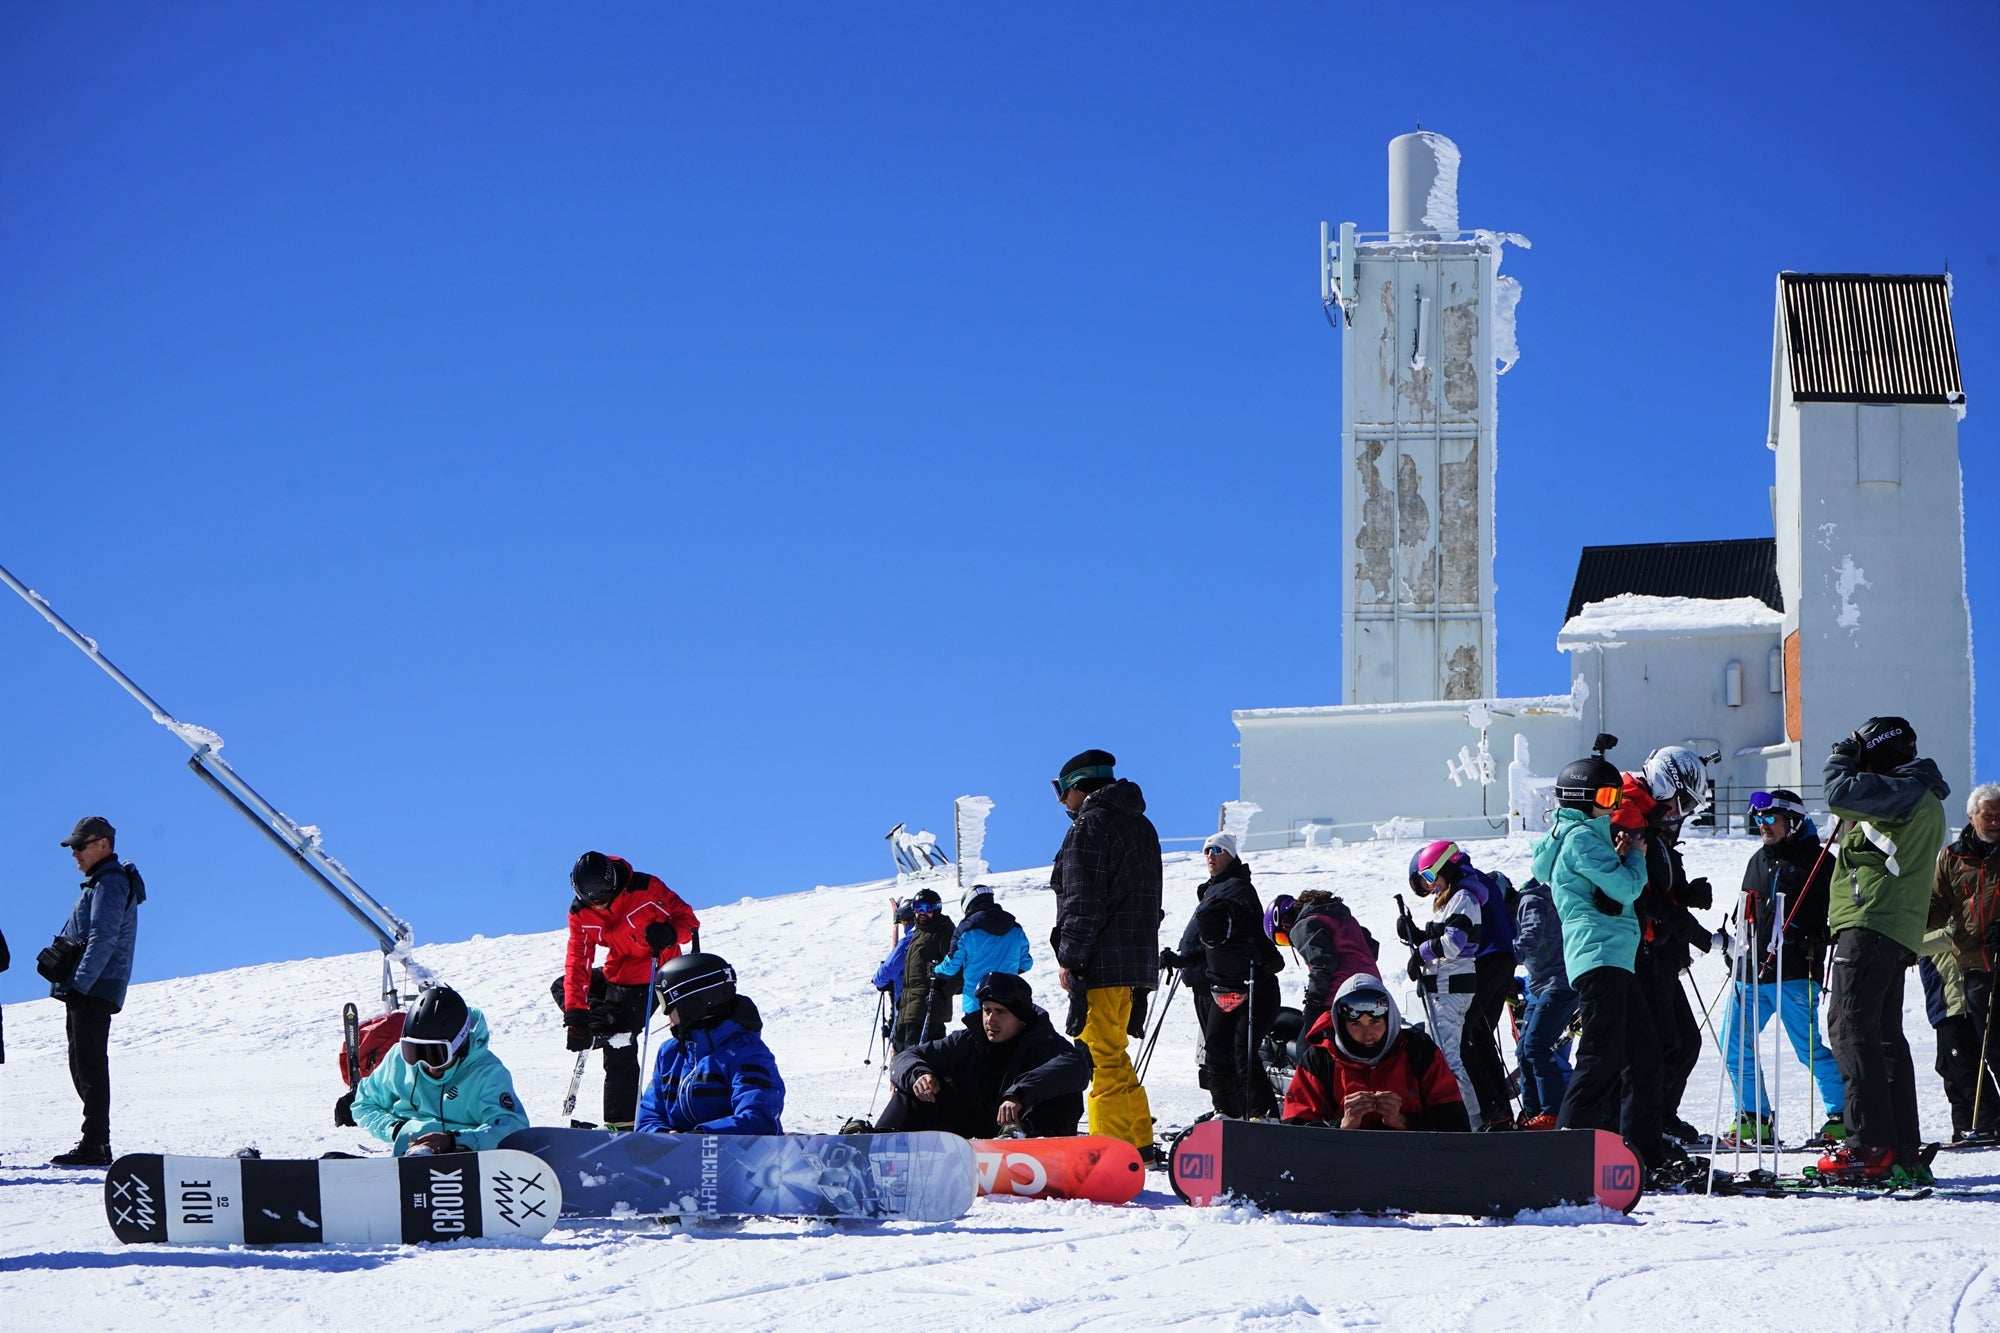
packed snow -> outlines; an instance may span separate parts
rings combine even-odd
[[[1685,637],[1696,634],[1774,631],[1783,625],[1783,614],[1754,597],[1712,599],[1627,593],[1585,604],[1559,631],[1557,645],[1559,652],[1581,647],[1608,646],[1614,640],[1651,636]]]
[[[463,1242],[443,1247],[266,1250],[121,1247],[107,1229],[98,1172],[66,1173],[39,1165],[73,1141],[78,1106],[68,1084],[60,1009],[48,1001],[9,1007],[0,1109],[7,1130],[0,1232],[7,1326],[21,1329],[314,1327],[515,1330],[566,1328],[1028,1328],[1571,1328],[2000,1329],[2000,1154],[1944,1153],[1936,1169],[1949,1184],[1995,1190],[1996,1201],[1646,1197],[1629,1219],[1593,1207],[1553,1210],[1505,1224],[1447,1217],[1341,1218],[1184,1207],[1157,1173],[1133,1205],[983,1199],[958,1223],[851,1226],[752,1221],[738,1230],[675,1231],[646,1223],[565,1222],[542,1243]],[[363,1136],[331,1124],[341,1004],[372,1006],[380,958],[369,951],[138,985],[113,1027],[114,1149],[224,1154],[254,1144],[269,1158],[357,1150]],[[882,1104],[879,1052],[866,1064],[876,1003],[869,975],[890,944],[890,885],[886,880],[703,909],[703,945],[739,966],[788,1083],[787,1128],[825,1132]],[[468,942],[421,948],[420,956],[482,1008],[534,1121],[555,1124],[571,1060],[547,985],[562,965],[562,933],[482,938],[473,920],[423,923]],[[1248,854],[1263,896],[1321,886],[1341,893],[1384,945],[1385,971],[1401,985],[1393,906],[1413,844],[1385,842]],[[1207,1106],[1194,1078],[1194,1023],[1184,994],[1172,1003],[1147,1084],[1162,1127],[1187,1123]],[[1054,909],[1041,868],[988,877],[1037,947],[1030,978],[1043,1000],[1056,998],[1045,944]],[[1949,1130],[1919,993],[1911,982],[1906,1013],[1929,1136]],[[1692,836],[1685,845],[1691,873],[1710,877],[1723,897],[1739,882],[1749,840]],[[1176,940],[1204,872],[1193,853],[1168,854],[1166,939]],[[1780,1106],[1787,1138],[1817,1128],[1805,1073],[1784,1049]],[[1523,838],[1464,844],[1479,864],[1526,876],[1530,841]],[[1691,1082],[1683,1112],[1704,1126],[1716,1115],[1718,1067],[1712,1049]],[[1702,958],[1693,976],[1703,1001],[1720,997],[1721,962]],[[579,1110],[595,1115],[599,1085],[594,1065]],[[275,867],[270,893],[308,891]],[[1283,974],[1294,1002],[1302,969]]]

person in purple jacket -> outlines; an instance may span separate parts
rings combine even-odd
[[[1436,992],[1437,1036],[1467,1092],[1466,1101],[1481,1130],[1513,1130],[1516,1126],[1495,1030],[1514,974],[1513,922],[1505,897],[1505,879],[1477,870],[1455,842],[1442,840],[1430,843],[1411,858],[1409,880],[1413,891],[1433,901],[1433,920],[1420,928],[1410,920],[1399,921],[1399,931],[1423,964],[1420,985],[1428,981]]]

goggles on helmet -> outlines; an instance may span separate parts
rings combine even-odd
[[[1803,806],[1793,801],[1777,797],[1766,791],[1756,791],[1749,798],[1749,808],[1753,819],[1760,815],[1780,811],[1802,816],[1807,813]]]

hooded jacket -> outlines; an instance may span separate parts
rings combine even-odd
[[[668,1040],[658,1050],[653,1074],[640,1100],[635,1131],[740,1135],[775,1135],[783,1133],[781,1118],[786,1091],[774,1057],[761,1037],[762,1020],[749,997],[738,996],[726,1017]]]
[[[1588,972],[1607,965],[1632,973],[1641,932],[1634,905],[1646,886],[1648,876],[1643,852],[1634,847],[1621,857],[1613,845],[1609,816],[1592,817],[1579,809],[1557,808],[1550,832],[1533,844],[1533,876],[1549,885],[1562,927],[1565,969],[1572,986]],[[1600,909],[1599,896],[1618,909],[1615,914]]]
[[[1829,929],[1833,936],[1848,928],[1863,927],[1886,936],[1914,954],[1921,951],[1929,913],[1937,857],[1945,842],[1946,824],[1941,800],[1951,792],[1932,759],[1918,758],[1885,774],[1860,771],[1858,757],[1837,751],[1829,757],[1824,772],[1824,795],[1833,814],[1850,825],[1838,838],[1838,859],[1830,888]]]
[[[53,997],[87,996],[108,1002],[115,1012],[121,1010],[127,992],[136,946],[137,907],[146,900],[145,884],[136,867],[120,860],[113,854],[100,861],[82,882],[80,895],[61,933],[63,937],[82,945],[84,949],[68,981],[51,986]]]
[[[607,983],[644,987],[650,982],[656,958],[643,935],[647,926],[663,920],[674,925],[677,941],[657,954],[657,962],[665,962],[681,955],[680,941],[689,940],[701,924],[692,909],[658,878],[635,870],[623,858],[606,858],[626,876],[627,887],[602,907],[574,899],[569,910],[563,1005],[566,1011],[589,1008],[589,981],[596,949],[607,951],[602,967]]]
[[[1778,896],[1783,895],[1784,915],[1791,923],[1784,931],[1783,980],[1819,979],[1823,974],[1824,950],[1827,942],[1828,888],[1834,858],[1821,856],[1822,844],[1812,821],[1804,820],[1798,832],[1778,843],[1759,847],[1746,865],[1738,902],[1724,930],[1732,945],[1746,912],[1756,931],[1750,959],[1732,959],[1732,976],[1740,982],[1756,981],[1769,983],[1775,960],[1772,944],[1773,930],[1777,922]]]
[[[899,1029],[909,1034],[904,1040],[908,1045],[922,1034],[932,1001],[932,993],[937,984],[933,971],[945,960],[950,949],[955,925],[942,911],[916,914],[913,924],[906,933],[905,970],[897,1008]]]
[[[1248,868],[1237,860],[1228,871],[1200,885],[1192,922],[1205,954],[1203,969],[1209,986],[1216,991],[1243,991],[1249,987],[1252,967],[1260,981],[1268,977],[1275,988],[1276,974],[1284,968],[1283,954],[1263,931],[1264,908],[1254,888]]]
[[[1055,859],[1050,883],[1058,904],[1051,939],[1057,962],[1085,989],[1124,987],[1149,991],[1157,987],[1163,872],[1158,834],[1145,815],[1145,802],[1139,786],[1122,778],[1090,794],[1079,809]]]
[[[1993,958],[1984,947],[1984,936],[1992,923],[2000,920],[2000,844],[1984,844],[1969,821],[1956,840],[1940,851],[1936,860],[1929,925],[1948,929],[1957,964],[1961,971],[1993,971],[2000,959]]]
[[[1308,970],[1302,997],[1302,1031],[1309,1031],[1320,1014],[1326,1012],[1339,988],[1355,975],[1380,976],[1377,947],[1371,935],[1353,916],[1343,900],[1336,898],[1302,904],[1289,932],[1291,944]]]
[[[379,1139],[391,1143],[396,1156],[404,1155],[417,1138],[439,1132],[454,1134],[457,1148],[473,1152],[494,1148],[511,1133],[528,1127],[528,1117],[514,1093],[510,1073],[489,1047],[489,1030],[482,1012],[475,1008],[467,1013],[472,1029],[458,1059],[438,1077],[403,1059],[399,1051],[391,1052],[359,1085],[352,1106],[355,1123]]]
[[[891,998],[890,1003],[892,1008],[899,1006],[901,997],[911,933],[906,930],[901,934],[891,952],[874,974],[872,984],[878,990],[889,991]]]
[[[1471,1123],[1455,1076],[1429,1036],[1416,1029],[1403,1027],[1397,1005],[1379,979],[1356,975],[1343,985],[1335,1001],[1367,987],[1387,1001],[1389,1010],[1383,1047],[1371,1056],[1347,1050],[1337,1027],[1336,1007],[1331,1007],[1314,1022],[1301,1041],[1302,1054],[1285,1097],[1282,1116],[1285,1123],[1341,1125],[1346,1097],[1357,1091],[1394,1092],[1401,1098],[1401,1111],[1410,1130],[1469,1132]],[[1379,1120],[1363,1128],[1386,1128]]]
[[[975,995],[979,983],[990,971],[1025,974],[1033,964],[1026,933],[1012,915],[995,904],[990,894],[978,894],[967,903],[967,914],[955,930],[947,957],[934,968],[935,975],[960,977],[962,1012],[975,1013],[981,1005]]]
[[[1037,1007],[1032,1018],[1012,1041],[997,1045],[987,1039],[980,1016],[975,1012],[964,1016],[961,1026],[941,1038],[909,1048],[895,1056],[890,1068],[890,1082],[907,1096],[916,1078],[928,1071],[948,1084],[983,1117],[996,1114],[1000,1102],[1012,1099],[1023,1105],[1025,1127],[1035,1136],[1072,1136],[1084,1110],[1084,1093],[1092,1079],[1092,1062],[1086,1047],[1059,1034],[1045,1011]]]

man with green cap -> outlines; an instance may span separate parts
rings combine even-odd
[[[1135,997],[1157,987],[1163,871],[1158,833],[1145,815],[1145,801],[1137,784],[1114,777],[1114,756],[1093,748],[1070,759],[1051,782],[1072,823],[1054,862],[1051,885],[1058,903],[1051,941],[1069,1001],[1067,1033],[1082,1040],[1092,1057],[1093,1075],[1088,1107],[1090,1133],[1131,1141],[1144,1155],[1154,1152],[1154,1130],[1148,1099],[1126,1051]]]

